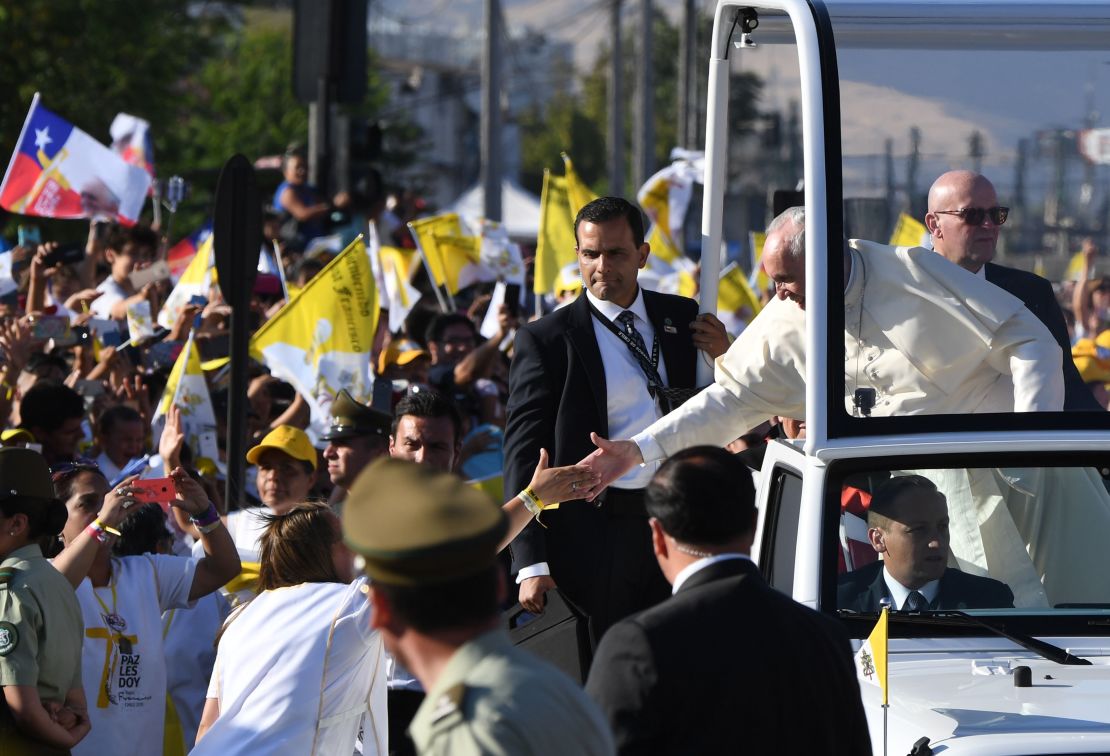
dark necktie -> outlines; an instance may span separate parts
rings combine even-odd
[[[922,611],[927,608],[928,603],[923,595],[919,591],[913,590],[909,594],[901,610],[915,612]]]
[[[680,405],[698,391],[695,389],[672,388],[664,386],[656,366],[647,356],[646,344],[640,332],[635,328],[634,323],[635,316],[633,312],[626,310],[617,315],[616,321],[635,348],[629,347],[640,366],[648,382],[648,392],[654,398],[659,397],[664,414],[669,412]]]
[[[642,351],[644,354],[648,354],[645,342],[642,336],[634,325],[635,314],[632,311],[626,310],[617,315],[617,320],[621,325],[625,332]]]

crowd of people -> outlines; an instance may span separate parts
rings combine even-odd
[[[341,391],[329,398],[327,430],[314,432],[306,399],[252,360],[245,415],[247,482],[242,501],[225,501],[227,370],[206,369],[220,459],[205,459],[187,435],[182,407],[170,406],[152,436],[152,424],[180,344],[192,333],[207,361],[226,355],[230,311],[216,286],[155,335],[133,336],[135,305],[157,314],[172,284],[145,275],[166,254],[163,240],[149,227],[91,223],[83,253],[61,262],[56,242],[12,250],[19,290],[1,300],[0,347],[0,750],[4,753],[680,753],[736,750],[741,742],[775,742],[786,752],[869,753],[870,745],[846,635],[836,623],[767,588],[748,555],[756,527],[749,447],[771,432],[805,433],[804,210],[794,207],[769,224],[762,262],[774,285],[763,312],[737,336],[685,297],[644,290],[636,280],[649,255],[640,210],[620,197],[589,202],[574,221],[579,274],[559,284],[565,303],[528,323],[515,305],[502,305],[492,337],[478,333],[490,297],[475,288],[457,313],[416,308],[398,333],[383,332],[366,360],[390,389],[371,400]],[[845,410],[859,414],[861,389],[875,415],[1105,409],[1110,378],[1110,282],[1092,277],[1098,253],[1088,245],[1082,278],[1068,288],[991,262],[1006,210],[985,177],[955,171],[939,178],[929,196],[932,247],[895,250],[858,239],[844,244],[846,326],[845,363],[866,366],[846,378]],[[280,238],[284,278],[304,286],[327,262],[310,244],[338,210],[403,245],[404,226],[386,208],[380,178],[328,201],[306,184],[303,156],[290,153],[269,214],[267,238]],[[500,612],[515,602],[537,615],[554,589],[583,614],[596,655],[585,688],[508,643]],[[284,293],[260,275],[248,314],[255,330],[281,309]],[[875,527],[880,530],[905,505],[900,491],[876,497]],[[717,361],[716,382],[698,393],[694,370],[698,360]],[[913,496],[938,510],[945,498],[925,483]],[[937,574],[906,589],[934,597]],[[758,650],[773,643],[805,651],[771,657]],[[858,583],[873,586],[879,566]]]

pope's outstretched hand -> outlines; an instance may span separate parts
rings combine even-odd
[[[598,448],[579,463],[589,468],[600,476],[600,482],[593,486],[591,494],[585,498],[591,502],[609,485],[622,476],[635,465],[643,463],[643,458],[638,446],[632,440],[607,440],[595,433],[591,433],[591,440]]]

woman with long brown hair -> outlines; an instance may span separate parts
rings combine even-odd
[[[353,557],[342,542],[339,520],[325,504],[302,504],[283,514],[270,515],[261,539],[259,593],[231,615],[218,641],[216,662],[194,754],[249,754],[266,753],[331,754],[352,753],[363,722],[363,754],[386,753],[386,667],[380,635],[370,629],[366,578],[354,580]]]

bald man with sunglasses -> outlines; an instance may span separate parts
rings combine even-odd
[[[960,170],[943,173],[933,184],[928,195],[928,211],[924,220],[933,240],[933,248],[948,260],[981,277],[1019,299],[1048,329],[1061,348],[1065,396],[1063,409],[1071,411],[1102,411],[1082,379],[1071,358],[1071,347],[1065,320],[1049,282],[1032,273],[995,264],[993,260],[1001,227],[1007,220],[1009,208],[999,205],[995,188],[987,178],[973,171]]]

